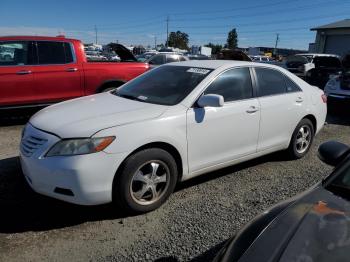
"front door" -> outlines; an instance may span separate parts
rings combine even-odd
[[[32,65],[33,61],[32,50],[32,42],[22,41],[2,41],[0,44],[0,107],[15,106],[33,103],[36,99],[33,90],[33,69]]]
[[[258,100],[254,95],[250,72],[250,68],[235,68],[226,71],[220,75],[209,85],[203,94],[217,94],[223,96],[225,102],[223,107],[212,108],[208,107],[204,108],[194,107],[189,109],[187,113],[188,156],[190,172],[195,172],[205,168],[231,161],[256,152],[259,130],[260,113]]]

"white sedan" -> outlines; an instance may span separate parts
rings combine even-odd
[[[152,70],[125,84],[117,90],[64,102],[45,108],[32,117],[24,129],[20,149],[21,162],[24,175],[29,184],[36,192],[69,202],[84,205],[92,205],[113,202],[119,206],[135,213],[147,212],[161,206],[173,191],[177,183],[205,173],[261,156],[276,151],[285,150],[294,158],[301,158],[307,153],[315,135],[323,127],[326,116],[326,98],[321,90],[308,84],[282,68],[265,64],[235,61],[205,61],[201,60],[168,64]]]

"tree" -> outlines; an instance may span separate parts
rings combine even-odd
[[[189,49],[188,45],[189,41],[189,37],[186,33],[179,31],[176,32],[172,32],[169,34],[168,45],[168,46],[181,49],[185,49],[187,50]]]
[[[223,46],[218,44],[208,43],[208,44],[204,46],[212,48],[212,54],[215,55],[217,54],[222,50]]]
[[[238,38],[237,33],[235,28],[233,29],[228,33],[227,44],[227,48],[232,49],[236,49],[238,46]]]

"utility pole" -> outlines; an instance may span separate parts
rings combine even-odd
[[[276,40],[275,44],[274,55],[277,55],[277,48],[279,40],[279,33],[277,33],[276,36]]]
[[[98,35],[97,37],[98,32],[96,24],[94,28],[95,30],[95,44],[97,44],[98,40]]]
[[[157,38],[158,37],[154,36],[155,46],[155,50],[157,50]]]
[[[168,47],[168,39],[169,35],[168,31],[169,27],[169,15],[168,15],[166,20],[167,28],[167,34],[166,47]]]

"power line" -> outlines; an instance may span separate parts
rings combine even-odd
[[[228,9],[215,10],[207,11],[199,11],[187,12],[177,13],[173,13],[171,14],[175,16],[188,15],[194,15],[220,13],[228,12],[237,11],[247,10],[257,8],[264,8],[278,5],[292,3],[290,0],[286,0],[284,1],[280,1],[273,3],[266,3],[262,4],[236,8]],[[294,2],[301,1],[299,0],[294,0]]]
[[[303,11],[306,9],[312,9],[316,7],[320,7],[320,4],[325,4],[329,5],[331,3],[339,1],[340,0],[328,0],[326,1],[321,3],[315,4],[311,4],[303,6],[299,6],[292,8],[284,9],[286,8],[274,10],[274,12],[278,12],[279,14],[284,13],[289,13],[293,11],[299,11],[299,10]],[[197,18],[177,19],[172,19],[172,21],[177,22],[183,22],[198,21],[219,20],[232,18],[236,18],[236,15],[228,15],[230,16],[225,16],[207,17]],[[248,19],[252,17],[267,16],[267,15],[271,16],[271,14],[269,13],[263,13],[259,11],[260,12],[252,13],[245,15],[244,19],[245,18],[249,18]],[[324,6],[322,7],[326,7],[328,6]],[[349,3],[344,3],[346,4],[350,3],[348,2]]]
[[[331,16],[325,16],[321,15],[312,17],[301,18],[297,18],[280,20],[276,20],[268,22],[264,22],[260,24],[255,23],[251,23],[235,24],[234,28],[235,27],[254,26],[262,26],[274,24],[279,23],[277,24],[289,23],[299,21],[309,21],[327,18],[333,18],[346,15],[349,15],[349,12],[341,12],[343,13],[338,13]],[[224,25],[209,25],[189,26],[174,26],[174,28],[179,29],[184,29],[189,28],[187,29],[196,28],[204,28],[202,27],[209,28],[221,28],[226,26],[229,27],[233,27],[231,26],[226,24]]]

